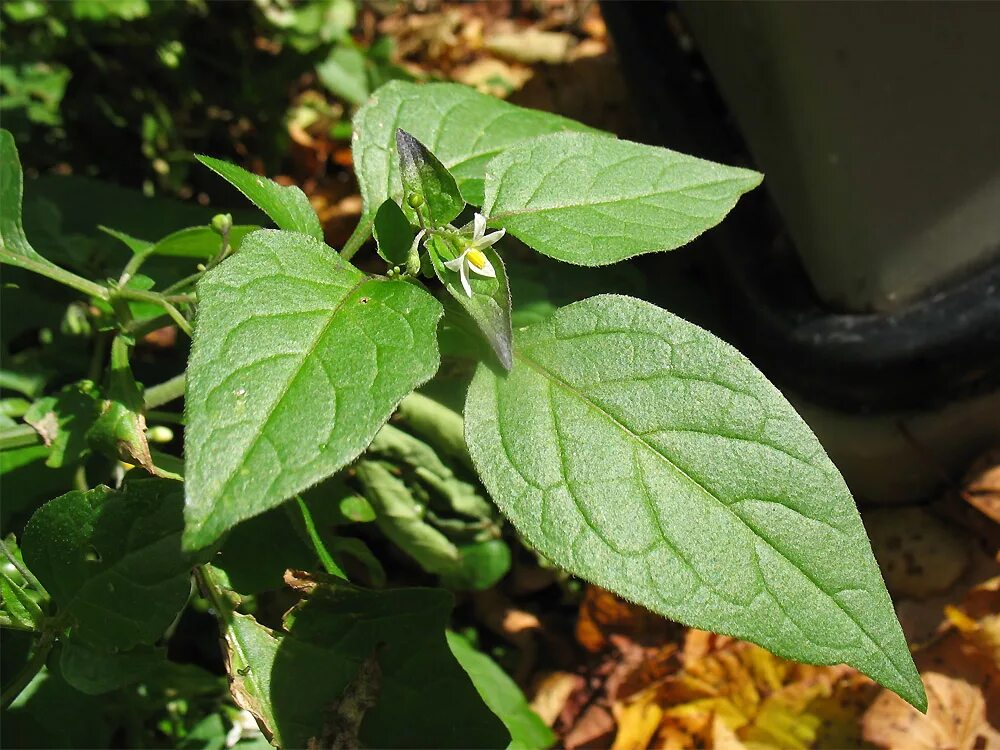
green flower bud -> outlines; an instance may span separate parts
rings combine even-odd
[[[225,236],[229,231],[233,224],[233,220],[231,214],[228,213],[224,214],[218,214],[213,217],[211,221],[211,229],[221,236]]]
[[[407,198],[407,202],[410,207],[414,209],[420,208],[424,203],[424,197],[416,193],[411,193]]]

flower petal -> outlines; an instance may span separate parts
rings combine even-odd
[[[474,243],[483,238],[486,228],[486,220],[484,216],[477,212],[474,216],[474,224],[473,241]]]
[[[496,272],[491,262],[486,257],[485,264],[481,269],[476,267],[470,263],[469,265],[469,269],[478,275],[490,278],[496,278]]]
[[[464,260],[464,254],[462,255],[463,260],[460,272],[460,277],[462,285],[466,293],[470,298],[474,295],[469,281],[468,272],[469,265],[467,261]]]
[[[409,252],[410,255],[417,251],[420,242],[423,237],[426,233],[426,230],[421,229],[417,234],[414,239]]]
[[[457,272],[460,272],[463,266],[467,265],[467,261],[466,257],[468,253],[468,249],[458,257],[448,261],[444,261],[443,265],[450,270]]]
[[[503,229],[491,233],[482,237],[475,241],[475,246],[480,249],[494,245],[498,241],[505,235],[507,229]]]

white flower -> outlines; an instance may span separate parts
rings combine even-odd
[[[504,229],[485,235],[486,219],[477,212],[474,217],[474,226],[473,237],[460,256],[444,263],[445,267],[460,274],[462,286],[469,297],[474,296],[469,281],[469,271],[488,278],[496,278],[496,271],[482,250],[493,245],[506,234]]]

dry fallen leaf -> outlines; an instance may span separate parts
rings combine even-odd
[[[928,713],[922,714],[893,693],[884,691],[863,717],[863,735],[865,740],[887,750],[986,750],[1000,747],[1000,732],[987,721],[986,703],[982,692],[978,687],[963,680],[935,672],[922,675],[928,696]]]
[[[922,509],[914,507],[872,510],[865,514],[865,524],[889,591],[894,595],[921,599],[946,590],[961,576],[969,561],[967,542],[953,529]]]
[[[966,501],[996,523],[1000,523],[1000,447],[987,453],[974,463],[965,480],[962,496]]]
[[[662,720],[663,709],[655,702],[655,690],[648,690],[627,704],[618,704],[613,709],[618,725],[618,730],[611,750],[645,750],[654,736]]]
[[[610,634],[624,635],[640,644],[659,645],[675,636],[679,631],[679,626],[639,606],[625,601],[606,590],[589,585],[580,606],[576,629],[577,640],[585,648],[593,653],[600,652],[610,645]]]
[[[564,708],[571,694],[583,686],[584,680],[579,675],[567,672],[553,672],[543,676],[538,683],[531,701],[531,708],[540,716],[547,726],[553,726]]]

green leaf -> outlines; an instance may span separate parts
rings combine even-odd
[[[147,252],[153,247],[154,243],[133,236],[125,232],[101,225],[98,225],[98,229],[102,232],[118,240],[127,247],[136,255]]]
[[[238,522],[269,509],[329,475],[357,457],[404,396],[435,373],[439,363],[435,332],[442,308],[426,291],[406,281],[370,279],[321,243],[298,234],[263,229],[247,237],[240,252],[207,274],[198,285],[199,306],[187,385],[185,449],[187,490],[185,545],[204,547]]]
[[[379,89],[354,117],[354,162],[364,202],[364,213],[371,216],[388,197],[402,203],[403,191],[396,159],[396,129],[401,128],[428,146],[454,176],[465,200],[472,205],[482,205],[485,168],[490,159],[507,146],[543,134],[566,131],[597,132],[577,122],[547,113],[521,108],[458,84],[440,83],[422,85],[393,80]]]
[[[466,396],[466,433],[472,455],[487,489],[524,537],[543,554],[572,573],[684,624],[748,639],[784,657],[817,664],[849,663],[924,711],[925,695],[850,492],[815,437],[775,387],[735,349],[703,330],[652,305],[627,297],[606,295],[563,307],[552,318],[515,335],[515,366],[506,378],[481,365]]]
[[[324,235],[319,219],[304,193],[296,186],[282,186],[271,180],[254,174],[228,162],[202,155],[196,155],[198,160],[233,185],[274,221],[277,227],[284,230],[300,232],[322,242]]]
[[[41,670],[5,711],[0,726],[0,743],[5,748],[78,748],[82,750],[109,747],[114,727],[106,701],[80,692],[71,687],[60,675],[57,664],[51,664]],[[5,649],[8,636],[5,632]]]
[[[351,104],[360,105],[369,97],[368,63],[364,52],[356,47],[346,43],[341,43],[334,47],[326,59],[316,66],[316,74],[322,84],[336,96]]]
[[[39,630],[44,618],[43,613],[39,605],[22,586],[22,584],[14,580],[5,572],[0,571],[0,602],[4,611],[8,613],[14,622],[23,628]]]
[[[444,226],[458,216],[465,207],[465,202],[460,193],[455,179],[438,158],[413,136],[401,129],[396,130],[396,145],[399,162],[400,176],[404,193],[403,210],[413,223],[418,223],[417,212],[411,203],[417,198],[424,203],[418,211],[430,220],[431,226]]]
[[[190,568],[198,559],[181,551],[180,538],[183,527],[181,483],[160,479],[130,480],[119,493],[103,486],[86,492],[74,491],[48,502],[34,514],[25,528],[22,544],[24,559],[60,608],[74,622],[73,633],[81,642],[100,648],[125,650],[140,644],[151,644],[161,636],[185,604],[190,590]]]
[[[412,588],[374,592],[346,585],[310,584],[307,578],[296,585],[309,587],[310,595],[285,618],[285,632],[267,630],[250,617],[233,612],[226,633],[232,689],[238,704],[257,715],[280,747],[307,747],[314,738],[318,747],[437,748],[470,747],[505,747],[509,734],[483,703],[470,680],[449,652],[444,633],[453,600],[446,591]]]
[[[492,247],[485,247],[481,251],[492,265],[496,274],[495,278],[484,277],[474,273],[469,273],[468,279],[474,295],[470,298],[461,284],[459,272],[446,268],[444,263],[461,255],[458,249],[441,237],[433,236],[426,244],[436,274],[451,295],[475,322],[489,343],[503,367],[508,370],[512,367],[512,351],[511,296],[505,267],[502,260]]]
[[[724,166],[666,149],[583,134],[560,134],[536,138],[508,149],[491,161],[487,170],[484,210],[490,226],[504,228],[539,252],[565,262],[592,267],[614,263],[636,255],[679,248],[722,220],[740,196],[758,185],[764,176],[750,170]]]
[[[7,130],[0,129],[0,250],[18,256],[51,265],[51,263],[33,249],[25,236],[22,224],[22,207],[23,177],[19,158],[13,135]]]
[[[446,635],[449,648],[462,667],[468,674],[486,704],[504,723],[511,735],[511,743],[507,750],[540,750],[551,746],[556,738],[552,732],[531,708],[517,684],[489,657],[476,649],[463,637],[449,630]]]
[[[33,427],[50,450],[46,465],[54,469],[77,462],[88,449],[87,433],[98,416],[97,390],[89,380],[63,387],[57,394],[35,401],[24,417],[25,422]]]
[[[485,541],[459,546],[460,560],[455,569],[441,576],[441,584],[449,589],[462,590],[483,591],[496,585],[510,570],[512,559],[510,549],[506,543],[499,539],[489,539]]]
[[[376,214],[374,222],[374,233],[377,243],[379,255],[388,262],[390,266],[398,266],[406,263],[414,237],[414,232],[402,209],[393,200],[386,200],[379,208]]]
[[[209,259],[219,254],[221,247],[221,237],[209,226],[200,226],[182,229],[172,233],[154,243],[149,252],[163,256]],[[246,236],[260,228],[254,225],[234,225],[229,230],[229,244],[234,249],[238,249]]]
[[[125,651],[102,650],[70,639],[61,643],[59,657],[60,670],[65,681],[79,691],[90,696],[109,692],[134,683],[166,663],[166,649],[144,645]]]

